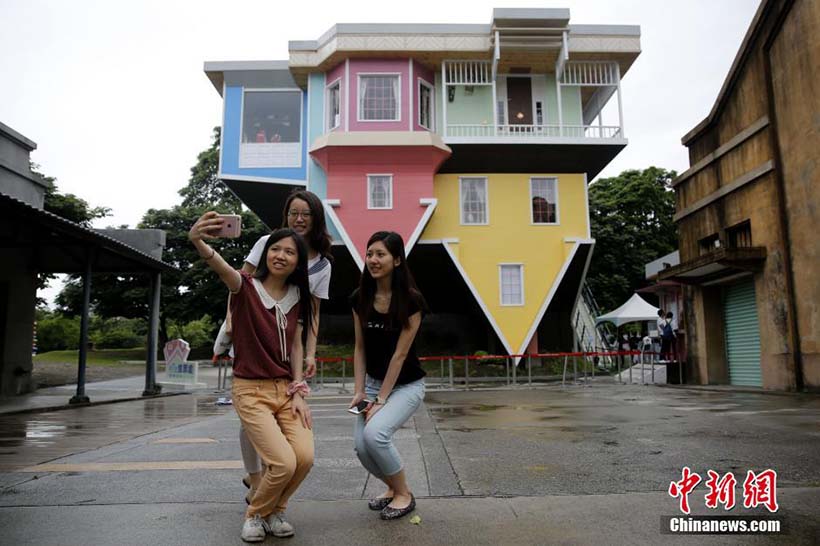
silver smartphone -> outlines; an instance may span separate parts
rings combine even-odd
[[[361,401],[355,406],[350,408],[349,407],[347,411],[353,414],[358,415],[364,413],[367,408],[373,401],[365,399]]]

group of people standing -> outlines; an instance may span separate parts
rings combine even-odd
[[[229,318],[222,327],[230,330],[233,355],[233,403],[241,422],[240,446],[247,475],[243,478],[248,506],[240,536],[247,542],[260,542],[269,534],[279,537],[294,536],[294,527],[284,516],[288,501],[309,473],[315,456],[311,411],[306,401],[311,391],[305,379],[316,373],[315,356],[321,299],[327,299],[333,258],[321,199],[309,191],[297,190],[288,197],[283,212],[283,227],[257,240],[239,271],[226,262],[208,243],[222,226],[223,220],[215,211],[205,213],[190,229],[189,237],[200,256],[229,289]],[[356,389],[349,407],[368,401],[362,412],[354,417],[354,450],[365,469],[387,485],[385,493],[367,502],[384,520],[397,519],[415,510],[415,498],[409,488],[400,456],[393,443],[393,434],[412,416],[425,398],[424,372],[416,354],[414,341],[427,306],[407,266],[403,240],[396,232],[378,231],[367,242],[365,265],[358,287],[349,298],[355,334],[354,364]]]

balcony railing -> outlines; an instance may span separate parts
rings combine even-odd
[[[549,138],[594,139],[613,139],[621,137],[621,128],[617,126],[591,125],[532,125],[514,124],[500,125],[478,124],[473,125],[463,124],[448,124],[446,128],[445,138],[508,139],[530,139],[535,140]]]

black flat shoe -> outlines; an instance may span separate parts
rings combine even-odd
[[[251,488],[251,484],[249,480],[249,478],[246,474],[246,476],[242,478],[242,482],[245,487],[249,489]]]
[[[391,520],[400,518],[412,512],[415,508],[416,503],[415,498],[411,492],[411,502],[407,507],[399,509],[397,508],[393,508],[388,505],[381,511],[380,515],[381,519],[386,520]]]
[[[370,510],[379,511],[383,510],[393,499],[392,497],[385,497],[383,498],[373,498],[368,501],[368,507]]]

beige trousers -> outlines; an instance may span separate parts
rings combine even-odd
[[[264,474],[245,516],[250,517],[258,514],[265,518],[272,513],[284,511],[290,498],[310,471],[314,458],[314,443],[313,432],[302,425],[299,415],[291,415],[291,399],[286,393],[289,379],[263,380],[251,380],[234,377],[232,391],[234,407],[252,444],[262,460]]]

